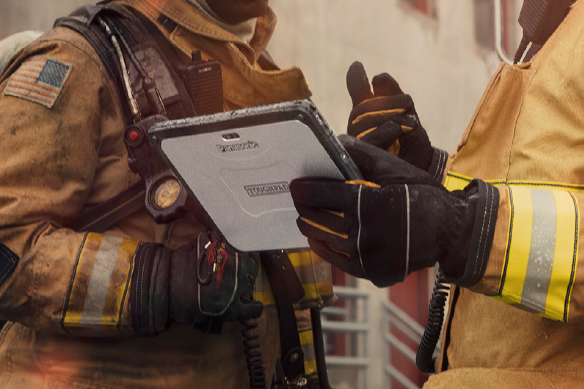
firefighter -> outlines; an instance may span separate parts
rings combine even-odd
[[[438,264],[443,278],[452,284],[448,314],[442,337],[441,352],[434,365],[437,374],[430,377],[423,388],[580,388],[584,379],[581,364],[584,342],[581,332],[583,322],[582,235],[581,206],[583,202],[584,176],[579,154],[583,145],[584,111],[584,86],[581,75],[583,66],[584,2],[574,2],[565,19],[530,62],[512,65],[502,63],[494,74],[460,143],[437,182],[430,169],[434,154],[409,100],[392,83],[388,75],[379,76],[371,94],[363,71],[354,66],[349,88],[356,103],[348,131],[363,140],[343,136],[344,145],[363,173],[365,182],[345,182],[303,177],[290,185],[299,214],[298,226],[309,239],[312,249],[326,260],[355,276],[369,279],[378,286],[388,286],[403,281],[411,272]],[[396,140],[400,141],[393,155],[382,149]],[[416,141],[405,139],[406,147],[401,151],[402,139],[417,130]],[[355,128],[364,120],[373,120],[373,124]],[[376,123],[373,118],[386,117]]]
[[[249,388],[250,381],[242,334],[249,327],[258,337],[261,369],[265,368],[265,380],[270,384],[280,347],[278,312],[265,270],[255,254],[238,253],[211,237],[202,223],[191,211],[169,223],[156,223],[144,208],[124,216],[102,232],[75,230],[67,226],[141,180],[130,168],[124,140],[126,126],[123,94],[93,44],[75,30],[60,25],[27,46],[14,57],[0,78],[0,156],[0,319],[5,320],[0,342],[0,388]],[[306,98],[311,94],[300,68],[279,69],[264,52],[277,22],[267,0],[246,1],[230,0],[115,0],[104,6],[123,6],[143,15],[162,35],[167,45],[187,63],[193,51],[200,51],[203,57],[221,62],[225,110]],[[322,271],[304,284],[313,284],[297,308],[306,375],[310,381],[316,372],[306,308],[320,308],[334,300],[328,266],[308,251],[289,253],[294,266],[318,266]],[[214,256],[226,258],[222,281],[206,294],[198,287],[196,261]],[[176,89],[167,73],[155,73],[161,101]],[[211,306],[221,311],[220,323],[209,315],[202,307]],[[86,28],[97,19],[96,12],[72,18],[87,21]],[[124,54],[129,67],[145,56]]]

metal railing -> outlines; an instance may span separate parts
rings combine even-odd
[[[384,381],[383,388],[391,388],[391,377],[407,389],[419,389],[419,386],[412,381],[393,366],[391,353],[395,350],[404,356],[415,365],[416,355],[416,350],[412,349],[390,331],[393,327],[398,330],[409,339],[418,344],[423,336],[424,328],[406,313],[389,300],[382,303],[384,308],[383,323],[384,340],[387,344],[383,349]]]
[[[332,307],[326,308],[321,312],[322,318],[322,326],[325,339],[325,346],[327,343],[327,336],[334,334],[345,334],[349,341],[349,355],[338,356],[332,355],[326,355],[326,363],[329,368],[342,367],[351,367],[355,368],[359,371],[358,378],[358,388],[368,389],[368,377],[371,361],[368,344],[371,330],[371,325],[369,315],[370,291],[349,287],[334,286],[335,293],[340,300],[345,300],[346,307]],[[333,316],[339,317],[343,320],[339,321],[328,320]]]

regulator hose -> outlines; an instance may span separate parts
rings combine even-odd
[[[444,318],[445,310],[444,310],[447,297],[448,297],[449,285],[445,280],[444,275],[439,272],[436,278],[429,307],[429,315],[427,324],[416,355],[416,364],[419,370],[428,374],[433,374],[435,371],[435,358],[433,357],[434,351],[438,342]]]
[[[241,332],[244,339],[243,343],[250,383],[250,389],[266,389],[267,385],[264,363],[261,357],[261,352],[257,350],[260,346],[258,341],[259,335],[251,333],[259,325],[253,320],[246,320],[248,321],[240,320],[241,324],[245,327]]]

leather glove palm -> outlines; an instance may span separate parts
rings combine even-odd
[[[261,316],[263,309],[262,303],[253,300],[253,290],[259,267],[259,260],[257,256],[245,253],[238,253],[224,243],[217,241],[210,242],[206,235],[201,234],[196,240],[175,250],[153,243],[141,243],[135,254],[135,264],[130,292],[133,328],[138,335],[155,335],[165,329],[171,321],[183,324],[192,324],[201,329],[208,329],[212,320],[229,321],[245,320]],[[209,278],[209,282],[202,284],[198,279]]]
[[[342,270],[355,276],[369,279],[378,286],[388,286],[404,280],[411,272],[433,266],[437,261],[450,280],[464,287],[476,283],[484,272],[494,230],[498,204],[498,192],[490,185],[476,179],[462,191],[449,192],[425,172],[380,149],[347,136],[340,136],[341,140],[347,151],[361,170],[366,181],[349,182],[318,178],[302,178],[293,181],[290,186],[293,199],[300,216],[297,221],[300,230],[308,239],[311,249],[317,254]]]
[[[413,165],[428,172],[439,179],[446,161],[447,153],[433,148],[426,132],[421,124],[412,99],[410,95],[404,94],[396,80],[386,73],[375,76],[372,81],[373,93],[363,65],[359,62],[354,62],[350,67],[347,73],[347,88],[352,99],[353,107],[349,119],[347,134],[355,137],[394,154]]]

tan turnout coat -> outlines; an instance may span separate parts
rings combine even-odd
[[[0,241],[21,257],[18,266],[0,287],[0,317],[9,321],[0,334],[0,388],[216,388],[248,388],[249,383],[239,323],[226,323],[221,336],[204,334],[188,326],[175,325],[157,337],[142,338],[132,335],[127,291],[132,269],[132,255],[139,240],[163,243],[173,249],[190,241],[202,231],[202,225],[191,216],[170,224],[158,225],[142,210],[122,220],[102,234],[79,233],[62,227],[83,212],[124,190],[140,178],[129,170],[123,141],[124,127],[115,86],[92,47],[77,33],[62,27],[48,32],[27,48],[12,62],[0,83]],[[222,66],[226,110],[310,97],[311,93],[299,68],[280,70],[268,61],[259,58],[274,30],[276,19],[271,10],[258,20],[254,38],[249,45],[216,25],[183,0],[123,0],[145,13],[157,25],[167,17],[178,25],[170,32],[161,27],[168,39],[187,59],[195,48],[201,50],[204,58],[218,59]],[[261,276],[255,291],[268,304],[259,323],[261,349],[269,381],[279,349],[277,313],[267,280]],[[52,68],[64,70],[56,89],[23,97],[17,81],[12,78],[29,59],[41,67],[51,60]],[[313,265],[316,259],[305,253],[296,258],[297,265]],[[96,291],[101,293],[102,305],[97,307],[89,297]],[[322,306],[322,300],[316,291],[313,296]]]
[[[465,186],[470,178],[480,178],[497,186],[501,196],[494,240],[484,278],[471,289],[453,288],[443,345],[445,352],[437,362],[437,369],[445,371],[430,378],[424,388],[576,388],[584,386],[584,370],[582,366],[584,351],[584,252],[580,244],[583,240],[582,207],[584,195],[584,2],[578,1],[560,26],[531,62],[512,66],[501,64],[491,80],[471,122],[450,162],[445,183],[450,190]]]

